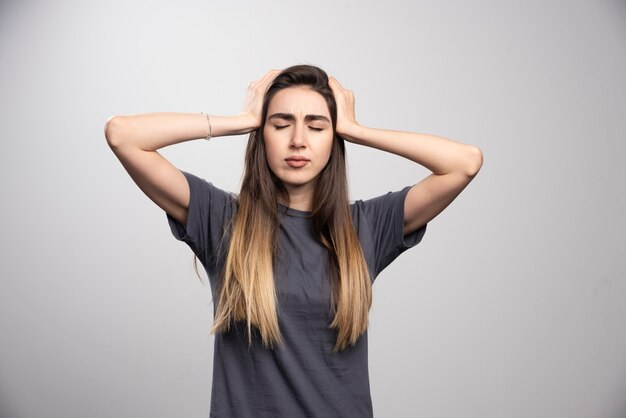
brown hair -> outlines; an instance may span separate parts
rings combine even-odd
[[[231,236],[224,271],[218,289],[219,298],[212,332],[228,331],[232,321],[246,320],[250,345],[253,325],[259,330],[265,348],[282,342],[277,317],[277,302],[273,271],[273,265],[277,244],[279,202],[289,202],[289,196],[283,184],[271,170],[267,162],[263,131],[270,102],[279,90],[296,86],[306,86],[318,93],[326,100],[331,116],[334,137],[330,159],[318,176],[314,193],[311,217],[315,231],[322,245],[328,250],[329,258],[328,268],[331,292],[331,305],[334,317],[329,326],[338,332],[334,350],[339,351],[355,343],[367,328],[368,315],[371,304],[371,279],[352,220],[349,206],[344,141],[336,132],[337,116],[336,102],[325,72],[317,67],[306,65],[297,65],[284,70],[274,79],[265,95],[262,110],[261,126],[250,134],[246,150],[244,174],[238,201],[238,209],[231,225]]]

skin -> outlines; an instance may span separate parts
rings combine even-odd
[[[412,232],[431,220],[447,207],[473,179],[482,166],[482,154],[479,148],[435,135],[370,128],[359,124],[356,119],[354,93],[344,88],[335,78],[330,77],[329,84],[335,96],[338,112],[337,133],[350,142],[392,153],[410,160],[429,169],[432,173],[414,185],[406,196],[404,210],[404,234]],[[109,118],[105,126],[105,136],[109,145],[131,177],[144,193],[160,207],[182,223],[186,225],[190,194],[188,184],[183,174],[157,151],[161,148],[173,144],[205,137],[208,131],[207,119],[199,113],[177,113],[161,112],[132,115],[122,115]],[[311,207],[312,185],[319,167],[327,156],[314,140],[315,134],[309,131],[304,119],[309,112],[322,112],[321,108],[313,107],[317,98],[294,88],[283,94],[282,101],[276,102],[276,96],[270,105],[293,114],[292,125],[285,131],[268,131],[269,144],[268,161],[279,177],[285,182],[293,208],[307,210]],[[213,137],[245,134],[261,126],[261,111],[264,94],[269,84],[280,71],[274,69],[248,85],[242,112],[235,116],[210,116]],[[283,166],[284,158],[291,153],[300,153],[311,156],[312,165],[304,170],[289,170]]]
[[[330,113],[324,98],[318,93],[306,87],[294,87],[281,90],[273,98],[268,107],[268,116],[263,130],[268,164],[273,173],[282,181],[289,194],[290,199],[289,206],[295,209],[311,210],[311,199],[319,174],[326,165],[330,157],[333,138],[333,132]]]
[[[472,180],[480,170],[483,160],[482,153],[479,148],[434,135],[371,128],[360,125],[356,120],[354,92],[344,89],[334,77],[330,77],[329,84],[336,98],[338,110],[337,132],[350,142],[374,148],[404,157],[429,169],[432,173],[412,187],[405,198],[404,213],[404,234],[406,235],[416,230],[434,218],[448,206]]]

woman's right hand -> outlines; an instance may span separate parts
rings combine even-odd
[[[271,70],[262,77],[260,79],[250,82],[247,88],[246,94],[242,111],[242,116],[249,118],[252,130],[256,129],[261,126],[261,117],[263,101],[268,87],[273,80],[282,71],[278,70]]]

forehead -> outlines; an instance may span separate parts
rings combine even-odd
[[[327,116],[330,120],[330,113],[326,101],[322,95],[314,91],[310,88],[306,86],[297,86],[284,89],[275,94],[269,105],[268,111],[268,115],[275,113],[289,113],[295,116],[301,116],[309,114],[314,114]]]

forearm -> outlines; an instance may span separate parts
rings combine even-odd
[[[147,151],[154,151],[161,148],[178,143],[201,138],[205,138],[209,131],[209,127],[206,116],[200,113],[155,112],[142,114],[114,116],[107,121],[105,128],[105,135],[112,148],[131,146]],[[254,130],[254,121],[247,115],[231,116],[214,116],[210,115],[211,135],[215,137],[222,136],[243,134]]]
[[[461,173],[471,177],[477,174],[482,164],[482,153],[477,147],[457,142],[443,137],[432,135],[370,128],[355,124],[346,129],[343,135],[352,142],[371,147],[405,157],[423,166],[437,174]]]

